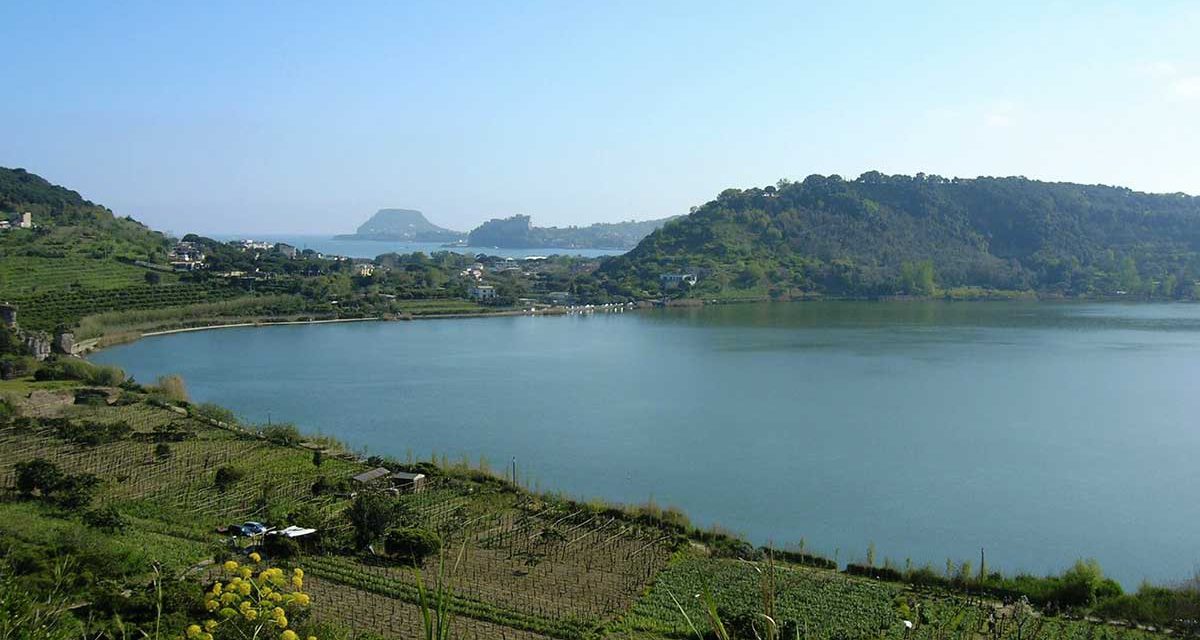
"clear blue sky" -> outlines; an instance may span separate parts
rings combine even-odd
[[[1143,190],[1200,193],[1200,8],[1197,2],[735,2],[561,2],[196,2],[8,2],[0,4],[0,40],[5,46],[0,105],[0,166],[21,166],[161,229],[179,232],[348,232],[378,207],[418,207],[437,223],[464,230],[489,217],[528,212],[538,224],[578,224],[683,213],[727,187],[761,185],[815,173],[855,176],[867,169],[952,176],[1007,175],[1124,185]]]

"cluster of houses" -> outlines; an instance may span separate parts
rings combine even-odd
[[[0,230],[6,230],[15,228],[26,229],[33,229],[32,213],[28,212],[18,214],[0,214]]]
[[[178,242],[172,249],[169,256],[170,265],[174,271],[192,271],[203,268],[204,261],[206,256],[202,249],[198,244],[190,242]]]

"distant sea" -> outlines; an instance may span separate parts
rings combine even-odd
[[[535,249],[515,249],[476,247],[445,247],[440,243],[400,242],[362,240],[340,240],[324,235],[301,235],[281,233],[260,234],[223,234],[210,236],[216,239],[225,241],[245,239],[286,243],[302,249],[311,249],[321,253],[360,258],[373,258],[383,254],[395,252],[401,254],[419,252],[429,254],[440,251],[451,251],[467,254],[485,253],[490,255],[519,258],[534,256],[565,255],[592,257],[623,254],[628,250],[620,249],[539,248]]]

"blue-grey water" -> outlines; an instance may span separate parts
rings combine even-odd
[[[624,254],[628,249],[540,248],[534,249],[522,249],[483,247],[447,247],[440,243],[360,240],[347,240],[321,235],[269,234],[238,235],[222,234],[213,237],[220,240],[232,240],[249,239],[290,244],[301,249],[309,249],[329,255],[337,255],[355,258],[374,258],[387,253],[397,253],[404,254],[418,252],[429,254],[441,251],[450,251],[473,255],[481,253],[494,256],[521,258],[532,256],[566,255],[588,257]]]
[[[647,500],[681,506],[700,524],[718,524],[779,546],[801,540],[844,561],[860,559],[873,541],[881,559],[943,565],[946,558],[977,560],[982,546],[992,567],[1041,573],[1059,569],[1079,557],[1093,557],[1130,588],[1144,578],[1166,582],[1190,576],[1200,556],[1200,305],[995,303],[795,303],[560,317],[513,317],[219,330],[152,338],[98,353],[95,361],[119,364],[143,382],[169,372],[184,375],[194,400],[224,403],[251,421],[287,420],[378,453],[486,457],[499,468],[516,456],[519,472],[537,477],[541,488],[628,502]]]

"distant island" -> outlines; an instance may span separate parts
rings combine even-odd
[[[638,242],[673,218],[612,223],[598,223],[583,227],[534,227],[529,215],[515,215],[507,218],[490,220],[471,231],[467,239],[467,244],[472,247],[626,249],[635,246]]]
[[[334,239],[345,240],[403,241],[414,242],[456,242],[464,239],[467,234],[437,226],[428,221],[421,211],[406,209],[380,209],[369,219],[357,228],[356,234],[337,235]]]

